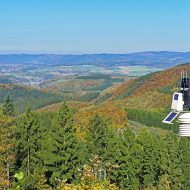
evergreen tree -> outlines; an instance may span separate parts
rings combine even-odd
[[[63,104],[53,121],[49,134],[47,134],[48,139],[48,143],[44,144],[44,148],[42,149],[46,152],[41,152],[42,157],[44,157],[44,163],[48,169],[47,174],[50,178],[50,182],[55,186],[59,185],[60,183],[64,181],[68,183],[70,183],[78,180],[79,174],[79,168],[82,167],[80,149],[80,143],[76,136],[75,131],[76,133],[76,129],[73,125],[73,115],[72,111],[68,108],[66,104]]]
[[[137,139],[137,141],[143,148],[143,153],[141,159],[141,164],[140,168],[141,170],[139,175],[140,179],[140,182],[143,186],[145,189],[146,187],[150,188],[154,187],[157,183],[158,179],[159,167],[159,147],[158,149],[159,142],[156,137],[151,134],[146,130],[142,130]]]
[[[181,161],[182,177],[182,189],[190,189],[190,142],[188,138],[186,137],[182,137],[180,141],[181,153],[181,157],[182,157]]]
[[[104,158],[106,165],[106,178],[112,182],[112,183],[116,183],[118,182],[117,177],[118,172],[119,168],[119,167],[120,151],[120,132],[118,130],[111,128],[110,127],[107,131],[106,140],[106,154]]]
[[[117,168],[111,173],[113,182],[117,184],[121,187],[125,189],[139,189],[140,184],[139,177],[141,163],[142,151],[142,146],[136,143],[136,137],[132,130],[128,129],[124,129],[119,135],[119,146],[116,151],[114,155],[113,153],[112,159],[113,161],[117,166]]]
[[[12,120],[6,116],[2,113],[2,110],[0,110],[0,189],[6,189],[10,187],[12,178],[11,175],[13,167],[13,164],[15,160],[14,150],[15,144],[14,132],[15,128],[12,124]]]
[[[111,180],[110,173],[117,167],[113,159],[113,155],[117,154],[118,151],[116,146],[118,142],[117,140],[119,139],[115,138],[112,139],[112,138],[114,134],[112,129],[108,127],[107,123],[103,120],[104,119],[97,114],[91,119],[88,129],[87,136],[87,143],[88,153],[90,157],[87,159],[91,162],[88,164],[92,167],[95,174],[95,176],[100,182],[102,181]],[[116,150],[115,151],[115,152],[112,151]]]
[[[181,163],[180,146],[179,139],[175,134],[171,133],[170,133],[164,137],[160,138],[158,143],[159,149],[159,181],[165,180],[169,182],[168,183],[171,189],[180,189],[181,187],[181,179],[182,175],[181,168]]]
[[[106,137],[107,125],[103,119],[98,115],[96,114],[92,120],[91,121],[89,125],[87,137],[88,144],[87,144],[89,152],[91,155],[94,154],[98,155],[102,157],[104,157],[106,149]]]
[[[38,115],[32,111],[28,110],[19,120],[17,123],[17,163],[18,169],[24,172],[25,180],[25,189],[27,189],[31,187],[36,183],[34,179],[36,174],[36,170],[40,172],[41,166],[41,160],[38,155],[41,148],[40,141],[41,135],[42,135],[39,129],[40,129],[38,125]]]
[[[6,98],[4,99],[3,108],[3,113],[8,116],[12,116],[14,113],[15,112],[14,107],[13,101],[10,97],[10,95],[6,96]]]

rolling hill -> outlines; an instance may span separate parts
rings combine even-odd
[[[128,124],[136,122],[141,124],[147,126],[165,129],[171,129],[176,132],[177,130],[177,125],[171,126],[166,125],[161,122],[164,118],[170,109],[171,103],[171,99],[173,92],[178,91],[179,84],[180,80],[181,72],[186,71],[190,72],[190,64],[184,64],[159,72],[154,73],[141,77],[135,79],[131,79],[118,85],[113,88],[108,89],[104,91],[95,99],[88,103],[84,103],[73,101],[68,102],[68,105],[77,111],[75,115],[75,119],[76,125],[81,126],[87,126],[91,119],[93,115],[98,114],[105,118],[107,120],[111,122],[114,127],[121,128],[125,127],[127,122]],[[53,104],[49,106],[39,110],[43,112],[50,111],[57,111],[61,104]],[[126,121],[128,117],[129,122]]]
[[[21,54],[14,54],[0,55],[0,77],[4,77],[11,81],[12,83],[17,84],[28,85],[34,87],[41,87],[41,85],[51,80],[58,80],[60,79],[65,80],[69,76],[90,76],[96,74],[105,74],[114,76],[118,75],[123,76],[141,76],[175,66],[181,63],[186,63],[190,61],[190,52],[172,52],[166,51],[156,52],[150,51],[148,52],[143,52],[123,54],[92,54],[70,55],[42,54],[37,55]]]
[[[152,74],[147,75],[143,77],[141,77],[131,82],[131,83],[123,92],[116,96],[111,99],[116,100],[124,100],[126,104],[127,108],[128,107],[147,109],[151,109],[160,111],[164,111],[164,109],[170,109],[171,101],[171,97],[173,93],[174,92],[179,91],[180,80],[181,74],[182,72],[187,71],[188,75],[190,72],[190,64],[184,64],[182,65],[176,66],[176,67]]]
[[[69,106],[76,110],[75,120],[77,125],[87,125],[93,115],[97,113],[106,119],[111,121],[113,125],[120,128],[125,126],[127,118],[136,122],[142,122],[139,113],[143,113],[148,116],[157,117],[160,121],[154,124],[158,126],[161,120],[170,109],[171,99],[173,92],[178,91],[178,87],[179,85],[181,72],[186,71],[190,72],[190,64],[184,64],[166,70],[150,74],[136,78],[130,78],[124,81],[120,81],[117,85],[112,85],[108,88],[104,89],[97,97],[89,98],[89,94],[86,95],[80,92],[77,86],[75,93],[71,92],[70,93],[69,97],[64,94],[47,92],[45,91],[40,91],[36,89],[28,88],[11,84],[1,84],[0,102],[2,102],[4,97],[9,94],[13,97],[18,113],[22,112],[28,107],[35,109],[39,109],[40,112],[53,111],[57,111],[63,101],[67,101]],[[85,84],[90,82],[91,84],[94,79],[94,89],[97,85],[102,85],[96,80],[105,80],[106,76],[110,80],[114,80],[106,75],[101,79],[95,79],[89,76],[81,76],[76,79],[75,84],[79,81],[83,88],[88,91],[87,88],[93,88]],[[64,87],[71,88],[69,85],[61,82],[63,90]],[[145,125],[150,125],[147,123],[142,123]],[[56,85],[60,84],[56,81]],[[53,89],[54,85],[50,83],[52,86]],[[96,92],[96,88],[95,90],[91,92]],[[74,97],[75,94],[79,96]],[[89,102],[85,100],[89,99]],[[161,126],[159,127],[163,128],[165,127]]]

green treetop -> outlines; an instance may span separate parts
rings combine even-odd
[[[9,94],[8,96],[6,96],[5,100],[4,98],[3,109],[3,113],[8,116],[12,116],[13,115],[15,111],[13,101],[10,96]]]

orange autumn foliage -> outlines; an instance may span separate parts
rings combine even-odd
[[[143,95],[146,92],[159,90],[159,89],[169,85],[176,85],[180,80],[181,72],[185,71],[189,71],[190,69],[190,64],[186,65],[183,65],[169,69],[166,70],[158,73],[156,73],[150,78],[146,81],[139,87],[138,87],[134,93],[134,97],[135,96]]]
[[[125,126],[127,116],[125,110],[122,109],[116,106],[113,101],[109,101],[105,103],[104,103],[99,106],[89,106],[88,108],[80,110],[75,114],[75,124],[78,126],[84,126],[84,127],[88,126],[88,125],[90,121],[94,116],[96,114],[98,114],[106,120],[107,120],[110,125],[114,127],[121,128]]]
[[[109,100],[113,99],[118,96],[125,92],[126,89],[131,85],[133,85],[131,84],[135,81],[133,80],[128,80],[128,81],[123,83],[117,87],[117,88],[112,91],[112,95],[109,99]]]

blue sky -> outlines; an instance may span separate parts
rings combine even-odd
[[[3,53],[29,53],[76,53],[123,53],[143,51],[153,50],[158,51],[162,50],[181,51],[190,51],[190,0],[0,0],[0,52]]]

